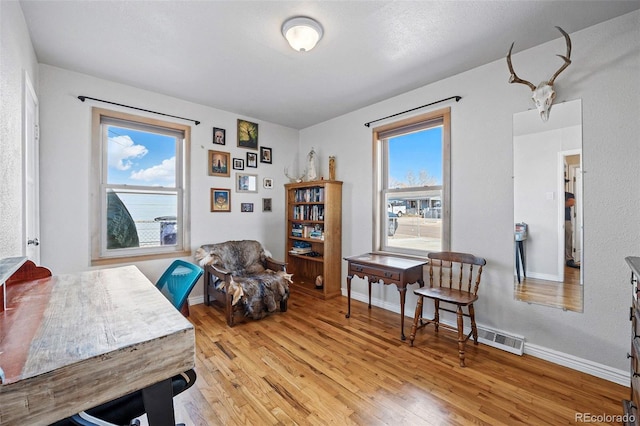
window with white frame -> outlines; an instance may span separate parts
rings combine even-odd
[[[374,235],[374,246],[378,251],[409,255],[425,256],[428,252],[449,250],[450,244],[450,109],[443,109],[378,127],[373,130],[374,158],[374,223],[376,231]]]
[[[120,261],[130,261],[141,258],[188,255],[190,250],[189,241],[189,207],[188,178],[190,126],[182,125],[124,113],[94,108],[93,113],[92,162],[92,263]]]

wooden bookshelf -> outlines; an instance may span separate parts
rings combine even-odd
[[[287,272],[293,274],[292,292],[299,291],[324,299],[335,297],[341,294],[341,249],[342,181],[319,181],[285,184],[286,198],[286,252]],[[316,288],[316,279],[319,275],[323,277],[323,284],[322,288]]]

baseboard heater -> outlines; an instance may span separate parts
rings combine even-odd
[[[484,344],[521,356],[524,351],[524,337],[513,336],[497,330],[493,330],[485,327],[478,326],[478,341]]]

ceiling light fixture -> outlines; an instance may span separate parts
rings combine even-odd
[[[294,50],[302,52],[312,50],[323,35],[323,27],[316,21],[307,17],[298,16],[289,19],[285,21],[282,27],[282,34]]]

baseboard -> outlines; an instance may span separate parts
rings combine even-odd
[[[541,346],[525,342],[524,353],[553,363],[557,364],[619,384],[625,386],[629,386],[630,382],[629,372],[624,370],[615,369],[608,366],[560,352]]]
[[[525,340],[524,353],[525,354],[538,358],[560,365],[600,378],[625,386],[629,386],[630,381],[629,372],[624,370],[615,369],[611,367],[541,346],[530,343]],[[400,314],[400,308],[398,304],[392,303],[378,299],[372,298],[372,305]],[[368,295],[362,293],[352,292],[351,298],[368,304]],[[413,312],[405,312],[405,316],[413,318]],[[442,321],[455,327],[455,324],[447,321]],[[346,290],[343,288],[343,296],[346,296]],[[509,332],[503,331],[507,334],[513,334]],[[478,322],[478,327],[483,326]]]
[[[189,297],[188,299],[188,302],[190,306],[204,303],[204,295],[202,295],[200,296]]]

